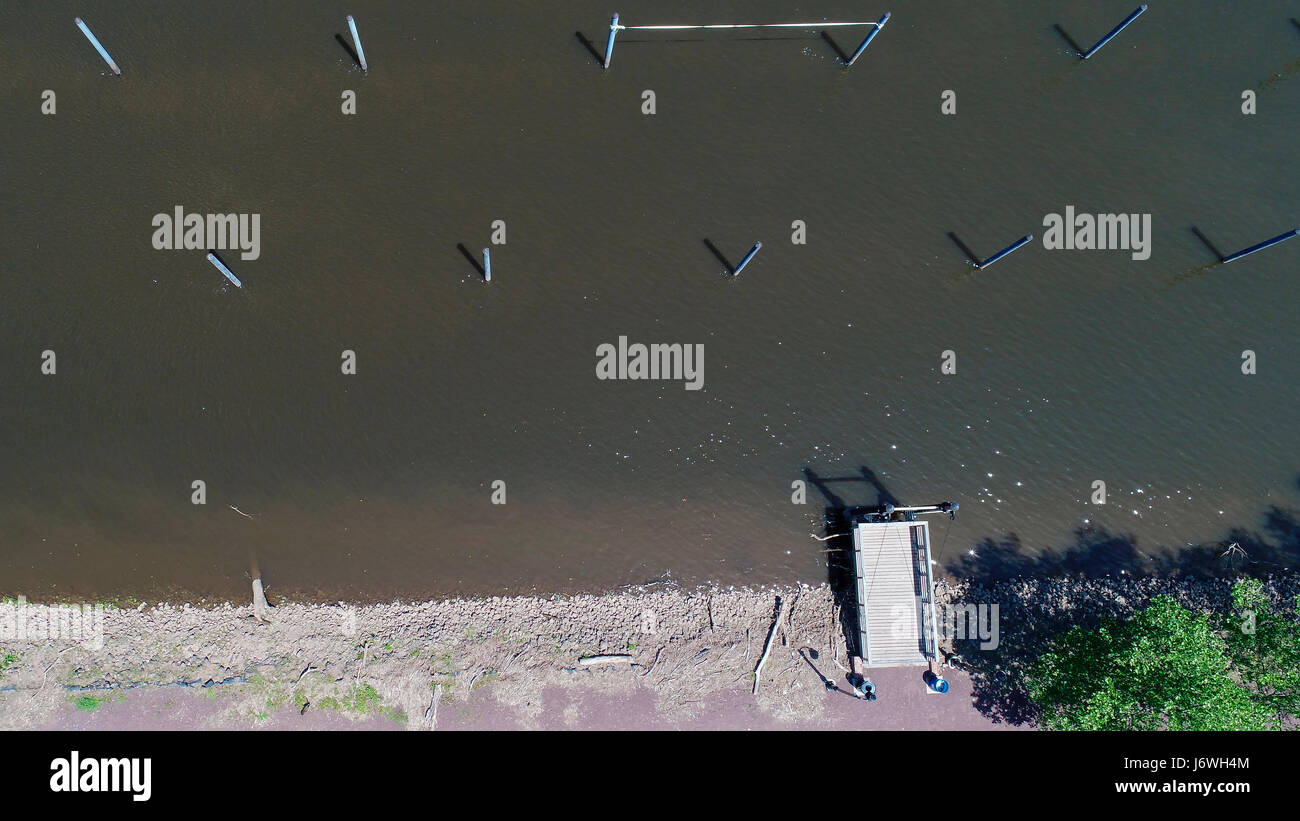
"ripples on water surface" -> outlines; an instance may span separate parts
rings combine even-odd
[[[610,9],[598,4],[372,3],[362,11],[297,3],[31,4],[7,10],[0,34],[5,145],[0,431],[0,586],[5,594],[246,596],[249,557],[256,554],[273,594],[353,598],[602,589],[669,575],[683,584],[825,579],[820,494],[795,508],[789,489],[805,467],[824,477],[873,475],[901,500],[961,502],[959,519],[934,523],[945,568],[963,572],[986,538],[1027,556],[1072,545],[1081,524],[1135,537],[1143,552],[1223,539],[1235,525],[1258,529],[1268,505],[1296,506],[1298,393],[1294,285],[1300,242],[1217,267],[1191,225],[1231,251],[1300,224],[1300,182],[1291,165],[1300,113],[1300,35],[1289,3],[1259,1],[1228,15],[1210,2],[1160,4],[1084,65],[1052,25],[1090,43],[1128,13],[1130,3],[934,2],[895,3],[891,22],[850,72],[815,31],[776,34],[625,33],[605,73],[573,32],[602,45]],[[987,256],[1070,204],[1089,212],[1152,213],[1154,253],[1046,251],[1039,242],[976,274],[947,233]],[[232,262],[246,287],[232,290],[197,251],[153,251],[151,217],[180,203],[190,211],[262,213],[261,259]],[[704,343],[705,387],[595,380],[595,348],[622,335],[639,342]],[[742,4],[641,4],[624,24],[857,19],[861,6],[835,0],[804,9],[766,1]],[[496,218],[509,226],[487,287],[456,246],[481,249]],[[362,77],[335,40],[354,11],[372,70]],[[83,15],[125,72],[114,80],[71,21]],[[765,248],[739,279],[727,279],[706,238],[733,263],[759,238]],[[875,503],[876,490],[863,480],[832,485],[847,503]],[[1087,505],[1092,480],[1107,481],[1110,505]],[[1259,89],[1259,114],[1239,114],[1241,90]],[[38,114],[42,89],[57,90],[57,116]],[[342,89],[358,92],[358,116],[339,114]],[[339,375],[341,350],[357,351],[358,375]],[[59,375],[41,377],[37,358],[55,349]],[[207,507],[189,505],[191,481],[207,481]],[[1239,373],[1244,348],[1258,351],[1259,374]],[[943,89],[958,92],[957,116],[939,114]],[[958,374],[939,374],[942,350],[958,352]],[[493,480],[507,481],[508,505],[488,503]],[[789,243],[792,220],[808,223],[807,246]],[[641,115],[642,90],[657,92],[657,114]],[[858,35],[835,29],[831,38],[848,51]]]

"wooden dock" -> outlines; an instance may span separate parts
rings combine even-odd
[[[938,643],[934,611],[929,529],[926,521],[860,521],[853,528],[859,644],[858,650],[867,667],[877,667],[927,664],[936,657]]]

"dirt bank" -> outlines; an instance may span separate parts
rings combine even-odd
[[[103,611],[102,644],[58,638],[5,644],[11,662],[0,676],[4,706],[0,727],[35,726],[59,706],[78,701],[88,712],[143,687],[198,689],[223,706],[215,719],[260,722],[290,706],[301,712],[326,711],[356,716],[383,715],[412,727],[432,726],[436,711],[486,692],[526,724],[542,712],[541,692],[548,687],[592,687],[612,696],[642,690],[653,694],[657,715],[684,720],[698,713],[709,695],[752,689],[753,672],[773,621],[777,596],[789,603],[754,703],[777,719],[816,717],[826,688],[805,657],[836,679],[848,663],[843,642],[830,627],[838,619],[830,591],[825,586],[756,590],[640,590],[608,595],[561,598],[498,598],[364,606],[279,604],[258,621],[251,605],[209,608],[163,605]],[[607,655],[609,661],[592,664],[582,660]],[[31,605],[9,610],[43,611]]]
[[[879,673],[903,699],[884,698],[868,707],[826,687],[828,681],[843,689],[849,665],[839,607],[828,586],[722,590],[638,589],[601,596],[499,598],[360,606],[281,603],[258,620],[252,606],[141,605],[134,609],[105,608],[97,631],[32,640],[50,611],[36,604],[0,606],[0,626],[24,612],[28,638],[0,640],[0,728],[68,726],[121,700],[205,698],[208,703],[187,726],[285,726],[287,715],[331,727],[340,719],[381,719],[413,729],[440,726],[555,726],[555,710],[573,709],[569,726],[600,726],[574,704],[634,705],[641,726],[713,726],[707,716],[732,710],[737,726],[816,726],[820,719],[862,706],[890,719],[879,726],[982,726],[991,721],[1032,725],[1032,714],[997,702],[1014,700],[1007,671],[1045,635],[1076,620],[1129,612],[1157,593],[1172,593],[1194,607],[1225,609],[1230,582],[1118,578],[1072,581],[1013,581],[990,587],[941,583],[935,592],[938,609],[964,603],[999,604],[999,647],[985,652],[972,640],[956,642],[970,674],[947,696],[925,696],[916,667]],[[754,672],[780,601],[787,605],[755,695]],[[1300,588],[1291,576],[1268,581],[1268,589],[1279,602]],[[167,712],[158,710],[156,720],[142,718],[132,726],[153,727]]]

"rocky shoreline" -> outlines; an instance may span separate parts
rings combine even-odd
[[[1170,596],[1189,609],[1226,614],[1232,610],[1232,586],[1245,576],[1210,578],[1190,576],[1169,577],[1120,575],[1094,578],[1015,579],[989,584],[962,581],[937,583],[935,600],[952,604],[998,605],[1001,630],[997,648],[982,652],[978,638],[943,642],[946,651],[960,653],[960,668],[973,678],[976,709],[996,723],[1034,725],[1038,712],[1025,700],[1023,676],[1027,663],[1037,655],[1046,640],[1076,625],[1097,625],[1104,617],[1127,618],[1158,595]],[[1260,580],[1274,610],[1295,614],[1300,593],[1300,574],[1269,574]]]
[[[71,701],[85,711],[134,690],[174,687],[201,692],[214,703],[212,726],[260,726],[276,713],[326,711],[354,718],[385,716],[411,729],[436,728],[438,709],[490,696],[526,727],[545,711],[541,692],[557,688],[589,688],[608,695],[652,693],[657,714],[663,721],[690,720],[720,695],[743,696],[776,722],[815,720],[825,707],[828,681],[843,689],[850,662],[842,620],[842,604],[825,584],[748,589],[643,588],[599,596],[490,598],[351,606],[284,603],[264,611],[248,606],[141,605],[134,609],[105,608],[102,615],[102,642],[50,638],[21,641],[0,630],[0,729],[40,726]],[[959,606],[998,604],[998,647],[980,651],[978,637],[940,642],[975,682],[974,708],[993,721],[1032,727],[1033,711],[1016,699],[1018,665],[1051,633],[1107,615],[1125,616],[1157,594],[1169,594],[1191,607],[1227,611],[1233,580],[1117,577],[1094,579],[1019,579],[990,585],[941,581],[936,587],[936,607],[941,613]],[[1290,611],[1300,590],[1300,575],[1269,576],[1264,587],[1275,603]],[[753,674],[782,601],[786,605],[755,695]],[[0,627],[23,609],[37,615],[40,605],[0,605]]]

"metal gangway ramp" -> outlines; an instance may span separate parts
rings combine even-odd
[[[929,530],[927,521],[859,521],[854,526],[854,557],[860,654],[868,667],[928,664],[936,655],[938,643],[934,612]]]

